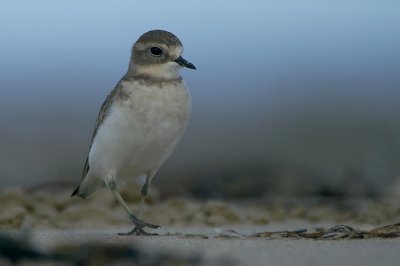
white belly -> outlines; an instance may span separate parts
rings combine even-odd
[[[190,97],[184,85],[180,83],[180,86],[169,88],[152,87],[143,89],[137,84],[127,84],[123,85],[131,87],[131,94],[127,99],[115,101],[102,125],[99,129],[92,146],[89,157],[90,174],[103,179],[110,178],[110,174],[119,179],[135,178],[159,167],[166,159],[176,146],[186,127],[190,112]]]

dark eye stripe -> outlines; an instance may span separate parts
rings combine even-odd
[[[157,47],[151,47],[150,49],[150,53],[154,56],[160,56],[163,52],[161,48]]]

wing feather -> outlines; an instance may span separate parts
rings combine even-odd
[[[100,127],[107,116],[111,105],[113,101],[115,96],[122,88],[121,81],[115,86],[115,87],[108,95],[101,107],[96,120],[95,127],[93,132],[89,149],[89,153],[91,148],[91,147]],[[88,160],[89,158],[89,154],[86,159],[82,174],[82,180],[85,178],[89,170],[89,164]]]

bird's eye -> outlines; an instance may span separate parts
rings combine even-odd
[[[157,47],[151,47],[150,49],[150,53],[154,56],[160,56],[163,52],[161,48]]]

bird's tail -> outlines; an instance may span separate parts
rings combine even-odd
[[[72,197],[78,194],[78,192],[80,188],[80,186],[78,186],[72,193],[70,196]]]
[[[92,195],[102,184],[101,180],[100,180],[97,178],[89,178],[89,176],[87,176],[77,188],[72,192],[71,197],[76,196],[78,196],[85,199]]]

